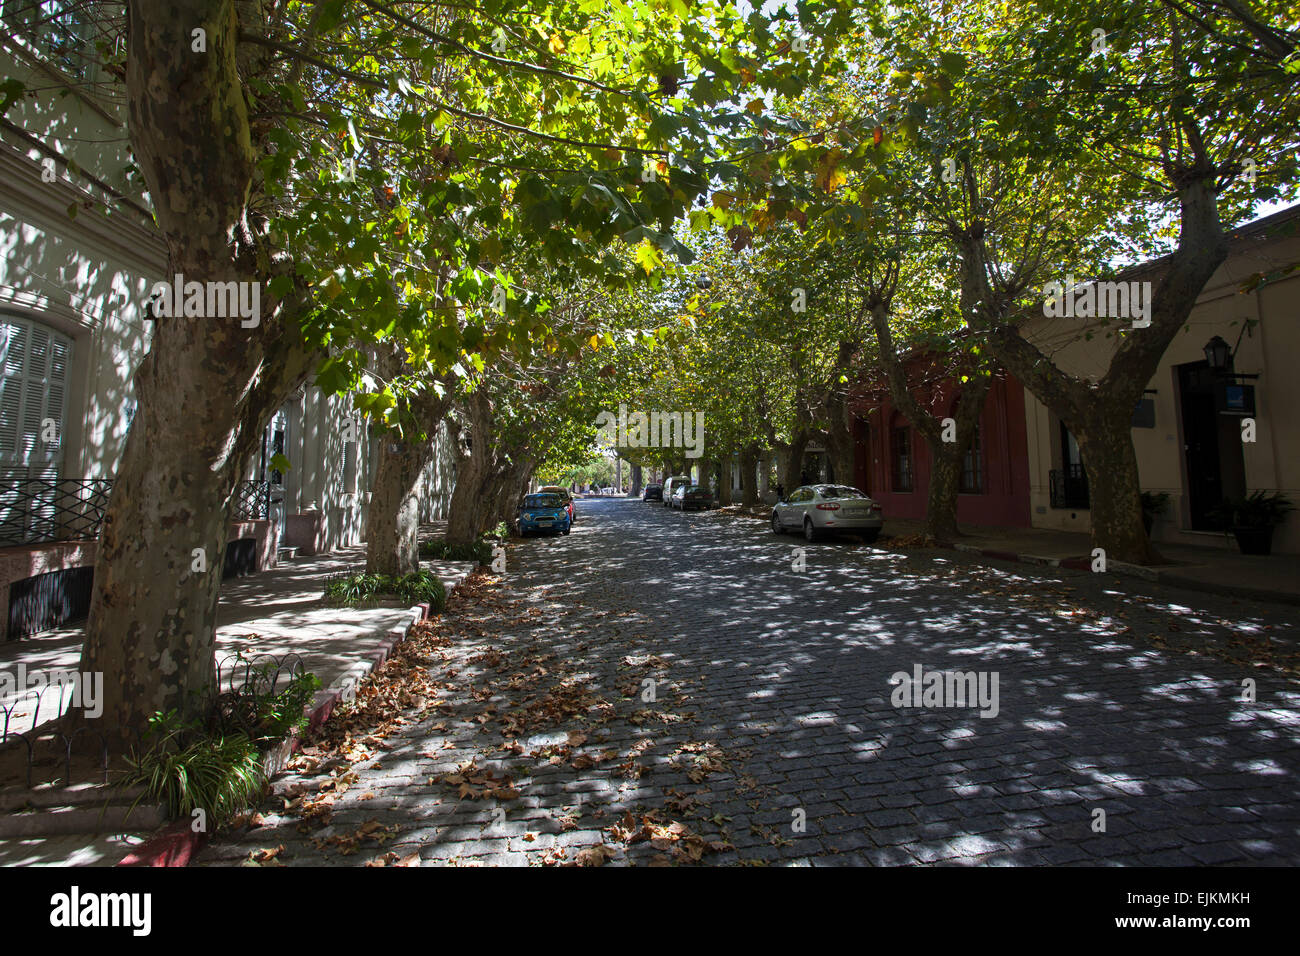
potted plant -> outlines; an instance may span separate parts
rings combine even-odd
[[[1156,517],[1164,513],[1167,508],[1170,495],[1164,492],[1149,492],[1143,491],[1141,495],[1142,518],[1147,536],[1151,535]]]
[[[1231,532],[1237,541],[1242,554],[1267,555],[1271,553],[1271,543],[1274,529],[1285,521],[1286,515],[1295,509],[1289,498],[1282,493],[1258,490],[1245,497],[1226,500],[1219,508],[1214,509],[1214,516],[1223,521],[1226,532]]]

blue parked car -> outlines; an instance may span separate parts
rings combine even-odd
[[[566,535],[571,531],[571,520],[567,504],[561,496],[551,493],[534,493],[526,496],[518,511],[518,523],[520,535],[525,537],[534,532],[557,531]]]

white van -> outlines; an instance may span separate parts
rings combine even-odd
[[[667,507],[671,501],[673,492],[680,486],[694,484],[693,480],[688,476],[679,476],[670,477],[663,482],[663,498],[661,504]]]

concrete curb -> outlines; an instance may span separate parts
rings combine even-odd
[[[419,604],[408,609],[405,625],[389,628],[377,648],[368,652],[329,687],[318,692],[307,712],[308,727],[315,731],[328,720],[338,705],[352,698],[358,684],[389,657],[395,647],[406,639],[415,623],[432,617],[430,604]],[[211,837],[208,833],[195,833],[189,820],[180,820],[169,825],[135,848],[119,862],[117,866],[181,867],[189,865],[198,855]],[[292,735],[276,744],[267,755],[265,765],[268,779],[282,771],[288,760],[300,748],[300,740]],[[469,576],[472,571],[465,573],[447,590],[448,594]]]

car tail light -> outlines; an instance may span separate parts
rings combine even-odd
[[[833,511],[838,510],[841,506],[837,503],[820,503],[815,506],[819,510],[824,510]]]

